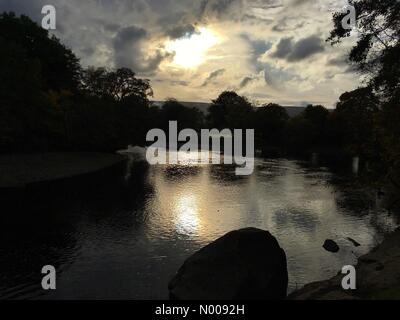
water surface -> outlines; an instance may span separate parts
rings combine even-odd
[[[312,167],[306,162],[283,159],[256,159],[255,173],[248,177],[236,177],[233,167],[212,165],[153,166],[146,170],[143,168],[125,176],[131,182],[120,190],[106,179],[100,180],[91,188],[74,186],[72,195],[64,189],[59,192],[57,185],[51,187],[51,192],[44,197],[30,197],[31,203],[17,210],[17,219],[1,227],[0,268],[0,298],[79,299],[162,299],[168,297],[167,283],[186,258],[205,245],[229,231],[245,227],[255,227],[269,230],[278,240],[288,256],[289,292],[309,282],[325,279],[334,275],[346,264],[354,264],[358,256],[367,252],[380,241],[384,235],[396,226],[396,219],[362,188],[354,187],[351,176],[338,174],[324,167]],[[57,290],[48,293],[40,289],[41,267],[47,264],[54,265],[58,269]],[[327,237],[336,240],[342,249],[336,254],[327,252],[321,247]],[[346,237],[351,237],[363,245],[356,248]]]

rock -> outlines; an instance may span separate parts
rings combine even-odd
[[[269,232],[253,228],[248,228],[231,232],[218,239],[200,250],[187,259],[169,284],[170,298],[178,300],[236,300],[285,299],[287,294],[288,277],[286,255],[283,249],[279,246],[278,242]]]
[[[344,275],[339,270],[339,274],[328,280],[318,282],[309,284],[289,295],[288,299],[299,300],[324,300],[335,299],[346,300],[350,299],[385,300],[400,300],[400,279],[399,275],[400,265],[400,228],[391,234],[386,236],[385,240],[377,247],[367,254],[359,258],[356,268],[357,280],[357,290],[343,290],[341,283]]]
[[[328,239],[324,242],[323,247],[324,249],[328,251],[333,253],[337,253],[340,249],[337,243],[334,241],[330,239]]]
[[[353,243],[354,246],[357,247],[361,246],[362,245],[353,239],[349,237],[347,237],[347,240]]]

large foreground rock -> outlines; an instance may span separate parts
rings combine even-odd
[[[189,300],[223,300],[242,299],[246,300],[255,299],[284,299],[287,293],[288,277],[286,258],[285,252],[279,245],[277,241],[269,232],[253,228],[249,228],[231,232],[222,237],[203,248],[187,259],[169,285],[170,299]]]

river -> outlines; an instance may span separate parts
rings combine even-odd
[[[179,166],[152,166],[126,178],[131,182],[123,191],[115,188],[105,180],[92,187],[91,196],[86,197],[84,188],[75,187],[75,192],[72,196],[63,191],[50,201],[33,199],[32,205],[25,206],[20,218],[10,226],[1,228],[0,267],[0,299],[168,299],[167,283],[186,258],[205,245],[229,231],[246,227],[255,227],[269,230],[278,240],[288,257],[289,292],[307,283],[328,278],[336,274],[344,265],[356,263],[358,257],[364,254],[381,241],[384,235],[394,229],[397,224],[397,219],[363,188],[359,187],[351,173],[340,173],[327,167],[311,165],[308,161],[256,158],[254,174],[247,177],[235,177],[234,168],[228,166],[187,164]],[[40,287],[42,265],[54,265],[57,270],[57,290],[44,292]],[[337,254],[326,252],[321,246],[328,237],[337,241],[341,249]],[[346,237],[354,238],[362,246],[356,247]],[[51,190],[57,195],[57,184]],[[23,223],[25,217],[30,217],[29,223]]]

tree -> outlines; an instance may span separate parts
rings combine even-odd
[[[25,59],[27,59],[32,63],[39,63],[40,67],[42,90],[76,90],[80,82],[81,70],[78,58],[74,55],[72,51],[61,44],[55,36],[50,37],[48,31],[42,28],[26,16],[22,15],[18,17],[13,13],[4,13],[0,15],[0,28],[1,32],[0,37],[4,43],[7,43],[19,48],[24,51]],[[20,60],[21,64],[24,61]]]
[[[217,99],[212,101],[213,102],[209,109],[208,121],[210,126],[219,129],[229,128],[230,129],[244,129],[249,128],[250,121],[251,115],[254,110],[252,105],[245,97],[239,96],[236,92],[230,91],[226,91],[221,93]]]
[[[303,111],[302,115],[306,121],[308,121],[310,125],[310,129],[308,139],[312,147],[323,148],[326,146],[327,138],[327,123],[329,115],[329,111],[324,107],[320,105],[310,105]]]
[[[383,164],[379,163],[380,167],[386,166],[390,180],[400,181],[400,162],[396,158],[400,149],[400,142],[398,138],[398,115],[400,111],[400,36],[400,1],[394,0],[351,0],[350,4],[354,6],[356,12],[357,42],[352,49],[349,55],[349,60],[359,71],[368,77],[368,86],[372,88],[378,100],[377,104],[379,109],[375,116],[374,129],[379,133],[377,142],[385,148],[375,152],[375,158],[385,160]],[[334,27],[328,40],[333,44],[337,44],[343,39],[351,35],[351,30],[344,29],[341,22],[347,13],[339,12],[333,15]],[[371,97],[366,96],[363,104],[369,104]],[[400,185],[399,181],[395,184]],[[356,106],[360,104],[357,101]]]
[[[311,142],[310,137],[314,137],[314,129],[310,121],[306,119],[303,115],[298,115],[288,121],[285,132],[285,144],[289,152],[302,155],[308,154],[313,147],[312,140]]]
[[[360,88],[350,92],[347,92],[341,95],[337,104],[335,113],[342,124],[342,133],[346,147],[352,153],[358,155],[369,156],[375,148],[376,138],[374,127],[374,118],[378,110],[378,102],[376,97],[369,86],[368,88]]]
[[[284,130],[288,120],[289,120],[289,116],[286,110],[280,105],[271,103],[255,109],[254,118],[253,122],[254,126],[257,143],[261,148],[261,149],[266,146],[270,146],[281,147],[284,139]]]
[[[380,161],[378,165],[385,165],[387,168],[387,178],[400,190],[400,138],[400,91],[397,91],[384,105],[381,112],[378,113],[376,117],[377,127],[380,142],[382,146],[383,150]]]
[[[350,5],[354,6],[356,13],[356,22],[358,42],[352,49],[349,55],[349,59],[359,71],[367,75],[373,88],[383,94],[387,97],[392,95],[400,86],[400,10],[400,2],[395,0],[349,0]],[[352,30],[343,28],[342,22],[346,15],[346,12],[338,12],[333,15],[334,27],[328,39],[332,44],[338,44],[342,39],[350,36]]]
[[[168,131],[168,125],[169,121],[177,121],[178,125],[178,130],[180,130],[188,128],[196,130],[200,130],[203,125],[203,120],[204,116],[200,111],[194,108],[188,108],[183,105],[174,99],[168,99],[161,108],[161,124],[162,128]]]
[[[129,97],[132,102],[134,97],[138,103],[148,102],[148,97],[154,95],[150,85],[150,81],[146,79],[138,79],[133,71],[127,68],[122,68],[115,70],[108,70],[105,68],[89,68],[84,71],[82,86],[82,89],[90,95],[105,98],[110,98],[116,101],[121,101]]]

